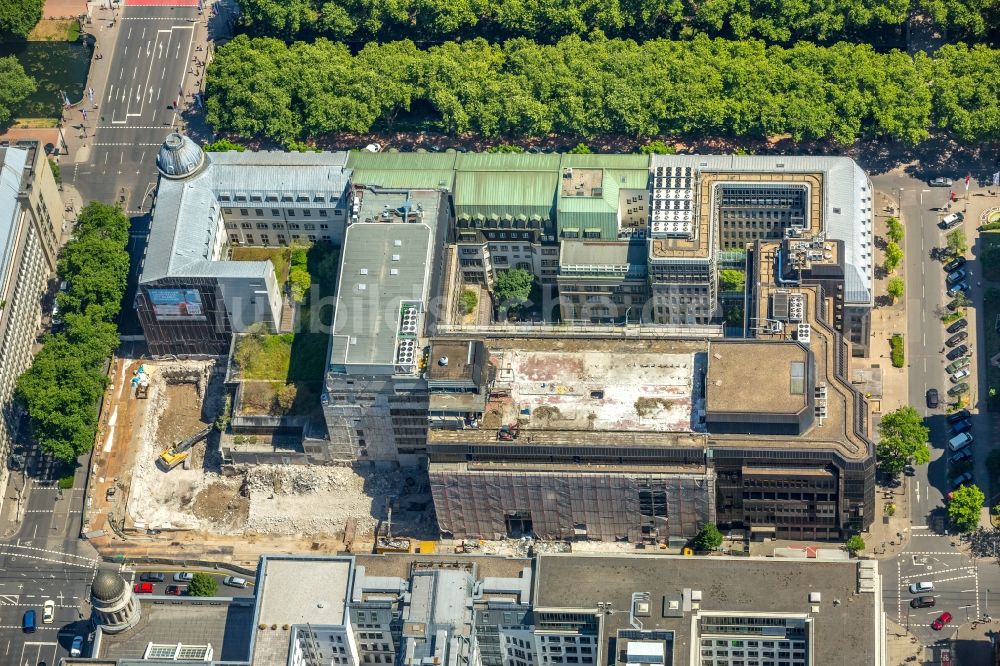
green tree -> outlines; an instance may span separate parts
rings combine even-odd
[[[978,526],[982,507],[985,501],[985,494],[975,485],[960,487],[951,493],[948,505],[948,514],[951,524],[962,533],[972,532]]]
[[[884,267],[887,273],[893,273],[898,266],[903,256],[903,253],[900,247],[894,242],[891,241],[886,244]]]
[[[473,289],[465,289],[460,296],[460,304],[463,312],[467,314],[473,312],[476,308],[478,304],[478,295]]]
[[[591,154],[592,152],[588,145],[583,142],[579,143],[568,151],[567,150],[568,154]]]
[[[225,138],[220,138],[213,142],[205,144],[203,148],[205,152],[225,152],[229,151],[244,152],[245,148],[243,145],[229,140]]]
[[[895,276],[890,278],[887,284],[887,293],[892,297],[893,301],[902,297],[904,293],[905,287],[903,279],[899,276]]]
[[[855,554],[865,549],[866,545],[862,537],[858,535],[853,535],[845,542],[845,547],[851,554]]]
[[[918,61],[925,70],[934,102],[933,107],[935,125],[951,130],[959,139],[968,142],[997,141],[1000,137],[1000,58],[998,51],[981,44],[972,46],[960,43],[945,45],[934,53],[933,60],[922,59]],[[933,5],[960,4],[954,0],[925,0]],[[1000,5],[994,2],[993,16],[994,26],[1000,17]],[[985,17],[977,12],[971,12],[974,17]]]
[[[723,540],[723,536],[714,523],[706,523],[692,540],[692,544],[696,550],[703,551],[712,551],[718,549]]]
[[[44,0],[0,0],[0,43],[12,39],[24,39],[41,19]],[[0,80],[6,81],[4,77],[0,72]]]
[[[53,178],[57,185],[61,186],[63,181],[62,182],[61,170],[59,162],[52,158],[48,158],[48,162],[51,171],[53,175]]]
[[[955,256],[964,255],[968,250],[968,245],[966,236],[964,230],[960,229],[955,229],[946,234],[947,248],[949,253]]]
[[[495,279],[493,291],[498,305],[509,310],[515,310],[524,306],[528,301],[533,282],[533,275],[525,269],[516,268],[504,271],[499,271]]]
[[[72,461],[92,448],[97,428],[97,403],[105,387],[104,363],[118,345],[118,333],[114,320],[120,310],[128,272],[128,255],[125,249],[129,234],[129,219],[116,207],[93,202],[81,209],[73,238],[64,246],[58,262],[58,275],[69,287],[58,296],[64,324],[61,331],[46,338],[32,365],[17,381],[15,396],[29,415],[32,433],[46,453],[66,462]]]
[[[204,572],[195,572],[188,584],[188,595],[198,597],[212,597],[216,595],[218,587],[218,583],[216,578],[209,574]]]
[[[499,144],[493,145],[487,148],[485,152],[490,153],[523,153],[526,151],[521,146],[505,143],[501,143]]]
[[[278,389],[276,393],[276,401],[279,408],[282,412],[286,413],[290,411],[294,405],[297,394],[297,388],[295,384],[288,383]]]
[[[732,269],[723,269],[719,271],[719,286],[722,291],[744,291],[746,280],[746,275],[743,271]]]
[[[36,90],[37,86],[33,78],[26,74],[21,64],[12,56],[0,57],[0,79],[3,83],[0,87],[0,128],[6,127],[14,113],[25,99]],[[2,14],[5,0],[0,0],[0,14]],[[0,30],[2,30],[2,16],[0,16]],[[4,40],[0,39],[0,44]]]
[[[890,217],[887,221],[887,236],[888,240],[897,245],[901,243],[904,237],[904,228],[901,222],[896,217]]]
[[[639,147],[638,153],[643,154],[676,154],[676,148],[672,145],[667,144],[661,140],[654,140]]]
[[[912,407],[908,405],[883,415],[878,426],[879,440],[876,449],[877,460],[883,471],[892,476],[898,476],[907,464],[926,464],[930,459],[930,450],[927,443],[930,430],[923,424],[922,416]]]

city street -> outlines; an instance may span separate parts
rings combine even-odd
[[[951,490],[946,448],[949,432],[945,409],[951,400],[946,393],[951,384],[943,367],[949,362],[941,351],[948,336],[940,319],[941,308],[952,299],[945,294],[945,275],[941,262],[931,257],[932,249],[946,246],[946,232],[938,227],[952,189],[960,197],[950,210],[961,211],[968,201],[975,207],[984,191],[973,183],[966,201],[964,184],[959,180],[967,171],[963,168],[943,174],[956,180],[953,188],[932,188],[924,181],[899,170],[871,177],[877,189],[893,196],[900,207],[906,233],[904,249],[906,271],[908,402],[926,417],[930,430],[931,464],[917,467],[914,476],[904,478],[904,489],[909,495],[912,522],[907,549],[893,562],[886,564],[885,604],[888,615],[926,645],[953,635],[957,627],[997,611],[996,594],[1000,594],[1000,567],[991,559],[973,559],[956,536],[947,535],[946,494]],[[982,304],[981,266],[972,252],[964,268],[969,272],[971,306],[967,311],[969,339],[964,342],[972,351],[969,382],[973,428],[976,481],[986,487],[985,457],[994,438],[991,416],[977,408],[985,403],[984,386],[978,381],[981,362],[979,341],[983,331],[978,309]],[[932,608],[910,608],[909,584],[919,581],[933,582],[936,605]],[[954,620],[941,631],[934,631],[929,624],[945,610],[953,614]],[[963,225],[971,247],[975,247],[977,216],[968,215]],[[925,395],[930,388],[936,388],[942,397],[939,409],[928,409]]]
[[[127,3],[113,14],[107,11],[97,14],[94,29],[98,37],[96,63],[90,82],[94,92],[93,100],[85,99],[74,109],[66,111],[74,135],[71,142],[77,144],[72,175],[73,183],[84,200],[123,201],[128,212],[135,213],[150,207],[156,177],[155,156],[166,134],[178,125],[179,107],[185,106],[184,91],[190,79],[203,77],[204,50],[195,44],[196,23],[202,19],[196,3],[179,2],[153,6],[140,6]]]
[[[85,468],[78,468],[73,490],[59,490],[56,481],[62,468],[39,456],[37,450],[29,453],[22,500],[21,521],[2,525],[12,535],[0,541],[0,662],[7,664],[57,664],[59,659],[68,655],[69,646],[76,635],[86,635],[89,630],[84,620],[89,616],[88,593],[97,563],[96,554],[88,543],[79,539]],[[35,609],[38,631],[29,634],[22,631],[22,618],[27,609]],[[42,609],[45,601],[50,599],[55,603],[54,620],[50,625],[42,622]]]

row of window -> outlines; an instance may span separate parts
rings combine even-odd
[[[219,194],[219,201],[227,202],[231,201],[242,202],[248,201],[255,202],[279,202],[279,196],[273,194],[264,196],[258,195],[250,195],[248,200],[247,195],[239,194],[232,196],[228,194]],[[288,194],[281,194],[280,201],[284,202],[315,203],[327,203],[327,198],[323,195],[317,194],[311,197],[304,194],[300,194],[296,196]],[[340,197],[330,197],[329,203],[337,203]]]
[[[311,234],[305,236],[297,234],[292,234],[292,242],[302,242],[306,239],[311,242],[318,241],[318,236]],[[269,235],[263,233],[260,237],[260,245],[270,245],[271,243]],[[248,245],[256,245],[255,237],[250,234],[245,234],[245,243]],[[238,234],[230,234],[230,242],[235,245],[242,244]],[[288,241],[286,235],[280,234],[276,237],[279,245],[287,245]],[[320,239],[327,241],[331,240],[331,235],[321,235]]]
[[[305,230],[316,230],[316,224],[310,223],[306,223],[302,225],[295,223],[274,223],[270,225],[267,223],[256,223],[256,229],[261,230],[275,229],[276,230],[283,230],[286,228],[293,230],[297,230],[304,227]],[[255,227],[252,223],[240,223],[239,228],[246,229],[251,229]],[[236,229],[237,225],[234,223],[227,222],[225,226],[229,229]],[[319,229],[324,230],[330,229],[328,224],[320,224]]]
[[[298,209],[302,214],[303,217],[312,217],[313,210],[309,209]],[[285,209],[285,217],[296,217],[296,209]],[[328,210],[324,209],[318,209],[318,216],[325,218],[329,216]],[[282,215],[281,209],[270,209],[271,216],[278,217]],[[254,216],[261,217],[265,215],[264,209],[254,209]],[[238,209],[241,216],[246,217],[250,215],[249,209]],[[235,209],[229,208],[224,208],[223,211],[226,215],[232,215]],[[343,211],[339,209],[334,209],[334,216],[339,217],[343,215]]]

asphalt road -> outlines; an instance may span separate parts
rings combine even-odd
[[[951,433],[946,422],[947,391],[952,385],[943,369],[949,362],[941,351],[948,336],[940,319],[940,309],[952,299],[945,294],[945,276],[941,262],[931,257],[931,249],[946,246],[945,231],[938,227],[951,189],[928,187],[927,183],[904,174],[894,173],[871,177],[877,189],[892,194],[900,204],[906,232],[905,257],[908,338],[906,348],[909,375],[908,400],[925,418],[930,431],[932,457],[929,465],[917,467],[915,476],[904,478],[904,491],[909,494],[912,523],[908,548],[897,560],[884,563],[884,598],[887,615],[918,637],[924,646],[952,636],[957,625],[1000,612],[1000,568],[992,559],[972,559],[959,546],[958,538],[948,535],[945,495],[951,490],[947,459],[946,442]],[[964,342],[972,351],[971,375],[968,379],[974,404],[982,398],[977,369],[984,361],[978,357],[982,327],[978,314],[982,301],[982,289],[976,285],[982,268],[972,252],[965,267],[970,273],[972,307],[967,310],[969,339]],[[976,441],[974,474],[985,485],[984,460],[994,436],[989,417],[973,409],[973,435]],[[908,585],[917,581],[931,581],[934,585],[935,608],[911,609]],[[952,623],[941,631],[934,631],[929,624],[945,610],[954,616]],[[937,410],[926,407],[926,391],[935,387],[941,395],[941,405]],[[974,247],[976,220],[967,218],[963,228]],[[967,171],[961,169],[947,175],[957,179]],[[958,195],[965,195],[964,184],[954,188]],[[961,201],[951,210],[963,210]]]
[[[74,184],[86,201],[93,199],[109,202],[124,200],[126,211],[148,210],[156,180],[155,156],[162,141],[178,118],[173,107],[195,58],[203,58],[204,54],[196,51],[193,41],[195,23],[199,18],[197,6],[126,6],[119,12],[119,34],[112,54],[101,54],[110,59],[108,81],[96,84],[94,99],[97,109],[88,104],[86,121],[81,111],[73,123],[92,136],[87,160],[76,165]]]
[[[87,543],[79,540],[81,508],[83,500],[82,481],[84,470],[78,471],[75,489],[62,491],[55,485],[61,469],[32,451],[28,455],[27,480],[23,495],[25,506],[21,523],[11,537],[0,542],[0,663],[16,666],[27,664],[34,666],[41,662],[51,665],[68,655],[69,646],[76,635],[86,635],[89,629],[83,619],[90,615],[86,600],[97,563],[96,554]],[[27,609],[35,609],[37,617],[37,632],[30,634],[22,632],[22,618]],[[50,624],[42,624],[42,606],[48,598],[55,602],[54,622]]]

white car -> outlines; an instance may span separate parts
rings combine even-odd
[[[246,588],[248,584],[246,579],[241,577],[229,576],[223,580],[223,584],[227,586],[241,588]]]
[[[950,378],[952,383],[957,383],[971,374],[969,368],[963,368],[952,374]]]
[[[43,623],[48,624],[53,623],[54,619],[55,604],[53,600],[49,599],[44,602],[43,609]]]
[[[911,594],[921,594],[934,591],[934,587],[933,582],[921,581],[910,584],[908,589]]]
[[[178,572],[173,575],[173,582],[190,582],[193,577],[193,573],[189,572]]]

